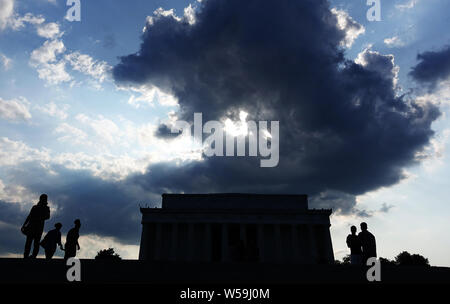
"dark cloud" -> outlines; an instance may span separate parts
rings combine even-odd
[[[280,120],[280,162],[277,168],[259,168],[257,159],[248,158],[207,158],[202,162],[179,166],[160,164],[149,167],[149,173],[136,182],[153,191],[213,192],[217,191],[300,192],[316,195],[330,191],[355,195],[396,183],[403,178],[403,168],[415,162],[414,154],[428,144],[433,134],[431,124],[440,114],[439,109],[430,104],[417,104],[405,96],[396,96],[393,83],[396,71],[391,57],[368,51],[364,54],[364,64],[357,64],[344,58],[340,43],[346,34],[337,28],[335,15],[331,13],[327,1],[232,1],[211,0],[202,2],[196,16],[196,23],[191,25],[185,20],[178,21],[172,16],[155,15],[143,35],[140,49],[137,53],[122,57],[113,72],[116,82],[122,85],[151,84],[175,95],[180,103],[179,118],[192,121],[193,112],[202,112],[205,120],[218,119],[227,116],[235,118],[240,109],[247,111],[251,120]],[[351,211],[355,203],[352,199],[345,202],[333,200],[332,206]]]
[[[116,39],[114,34],[107,34],[104,38],[102,42],[103,47],[108,49],[112,49],[115,48],[116,44]]]
[[[389,205],[385,203],[383,203],[382,206],[379,211],[383,213],[388,213],[391,209],[395,207],[394,205],[390,205],[389,203]]]
[[[417,81],[431,85],[433,87],[440,81],[448,79],[450,76],[450,46],[446,46],[446,47],[439,51],[431,51],[422,53],[417,56],[417,58],[420,62],[414,67],[410,73],[411,76]]]
[[[25,237],[23,235],[20,231],[20,228],[24,221],[27,215],[26,211],[21,207],[21,204],[11,202],[7,202],[0,200],[0,254],[11,253],[23,253],[23,249]]]
[[[300,1],[293,3],[278,3],[274,1],[205,1],[197,17],[197,22],[193,27],[186,22],[179,22],[171,16],[164,17],[160,15],[153,18],[153,25],[147,24],[148,29],[143,35],[143,42],[138,53],[123,57],[121,63],[114,68],[114,78],[122,84],[142,84],[150,82],[180,98],[182,118],[191,118],[191,113],[195,110],[200,110],[206,119],[219,117],[234,109],[246,106],[248,110],[266,108],[269,102],[278,103],[282,98],[284,103],[296,103],[296,92],[292,92],[293,96],[278,96],[290,93],[285,88],[294,87],[307,87],[320,79],[322,74],[333,70],[343,55],[336,49],[345,35],[335,27],[336,17],[331,14],[325,1]],[[319,73],[317,69],[325,69]]]
[[[397,77],[397,69],[394,65],[394,55],[383,55],[377,52],[373,51],[369,49],[365,49],[360,55],[359,53],[358,59],[366,70],[376,72],[379,76],[384,78],[389,84]]]
[[[163,123],[158,126],[158,127],[155,131],[155,136],[160,138],[169,139],[173,139],[179,136],[182,133],[172,133],[171,130],[171,126]]]

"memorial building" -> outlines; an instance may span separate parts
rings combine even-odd
[[[334,258],[330,233],[330,216],[332,211],[328,209],[308,209],[307,195],[227,194],[163,194],[161,208],[141,208],[142,218],[142,231],[139,256],[139,260],[154,261],[200,262],[229,262],[321,264],[334,263]]]

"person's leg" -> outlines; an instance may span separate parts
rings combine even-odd
[[[32,240],[33,240],[31,236],[29,235],[27,235],[26,240],[24,251],[24,258],[28,258],[29,256],[29,252],[30,254]]]
[[[72,246],[68,246],[66,243],[65,252],[64,259],[67,260],[68,258],[75,257],[76,249],[76,248]]]
[[[56,250],[50,249],[45,249],[45,253],[46,257],[47,260],[51,260],[54,255],[54,254]]]
[[[362,256],[360,254],[356,254],[358,255],[355,255],[354,259],[355,261],[355,265],[361,265],[362,263]]]
[[[368,257],[367,253],[363,253],[362,256],[362,263],[365,267],[367,262],[367,261],[369,257]]]
[[[50,260],[52,257],[51,250],[47,249],[45,249],[45,254],[46,260]]]
[[[32,257],[35,258],[36,258],[39,252],[40,246],[41,234],[37,235],[36,235],[33,240],[34,244]]]

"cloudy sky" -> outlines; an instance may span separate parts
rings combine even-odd
[[[447,15],[450,5],[447,0],[381,0],[381,21],[368,21],[366,0],[246,1],[231,0],[81,1],[81,21],[66,20],[68,7],[63,0],[0,0],[0,256],[16,256],[22,253],[24,241],[19,229],[31,207],[42,192],[49,195],[52,217],[46,224],[46,231],[59,221],[66,233],[75,218],[83,220],[80,257],[93,257],[98,250],[112,246],[125,258],[137,258],[140,233],[139,205],[159,206],[161,193],[255,192],[260,193],[304,193],[310,195],[310,208],[334,208],[331,231],[336,259],[347,254],[345,239],[350,225],[366,221],[377,238],[380,257],[392,258],[402,250],[424,255],[435,265],[450,265],[450,241],[448,234],[450,213],[449,150],[450,122],[447,117],[450,94],[450,20]],[[204,157],[201,146],[184,136],[172,136],[167,132],[178,118],[191,122],[196,111],[202,113],[204,120],[233,121],[238,128],[240,118],[256,121],[279,121],[280,161],[276,167],[260,168],[260,157]],[[233,134],[232,123],[225,130]]]

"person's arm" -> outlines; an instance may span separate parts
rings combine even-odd
[[[30,221],[31,216],[32,212],[32,211],[34,207],[31,209],[31,210],[24,223],[22,226],[23,229]]]
[[[362,253],[364,253],[366,248],[365,243],[364,235],[361,233],[359,233],[358,236],[359,243],[361,250]]]
[[[361,237],[358,235],[357,238],[357,240],[361,254],[363,251],[363,249]]]
[[[22,228],[23,228],[28,224],[30,219],[30,215],[28,215],[23,225],[22,224]]]
[[[59,246],[61,250],[63,250],[63,246],[61,242],[61,234],[62,233],[58,232],[58,236],[57,243]]]
[[[347,236],[346,243],[348,248],[352,247],[351,246],[350,238],[351,237]]]
[[[374,235],[373,237],[373,248],[375,256],[376,256],[376,240]]]
[[[76,236],[76,245],[78,249],[79,250],[80,250],[80,246],[78,241],[79,239],[79,234],[77,231]]]

